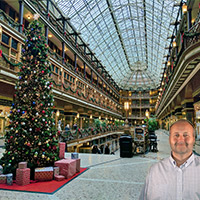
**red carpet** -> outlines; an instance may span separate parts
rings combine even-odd
[[[55,181],[55,180],[43,182],[33,182],[28,185],[24,186],[20,186],[15,183],[14,182],[12,186],[10,186],[6,184],[0,184],[0,190],[10,190],[15,191],[32,192],[43,193],[52,194],[54,193],[61,188],[70,181],[75,178],[82,173],[88,169],[89,168],[81,168],[79,173],[77,173],[72,177],[70,179],[66,179],[62,181]]]

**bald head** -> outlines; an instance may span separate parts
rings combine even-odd
[[[190,125],[192,127],[193,131],[193,136],[195,136],[195,130],[193,124],[189,121],[185,119],[180,119],[178,120],[171,125],[169,129],[169,133],[171,133],[171,130],[173,126],[178,125],[185,124],[185,123]]]

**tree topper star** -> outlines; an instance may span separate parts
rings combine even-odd
[[[40,16],[38,13],[33,15],[35,16],[34,17],[33,16],[34,20],[38,20],[38,19]]]

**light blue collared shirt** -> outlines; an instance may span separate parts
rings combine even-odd
[[[175,161],[172,156],[168,157],[157,163],[152,166],[151,167],[148,174],[142,191],[141,192],[139,200],[200,200],[200,156],[195,156],[197,155],[192,154],[185,163],[184,163],[179,167],[177,166]]]

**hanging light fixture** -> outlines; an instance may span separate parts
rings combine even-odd
[[[185,14],[187,11],[187,6],[188,5],[184,4],[182,6],[182,12]]]

